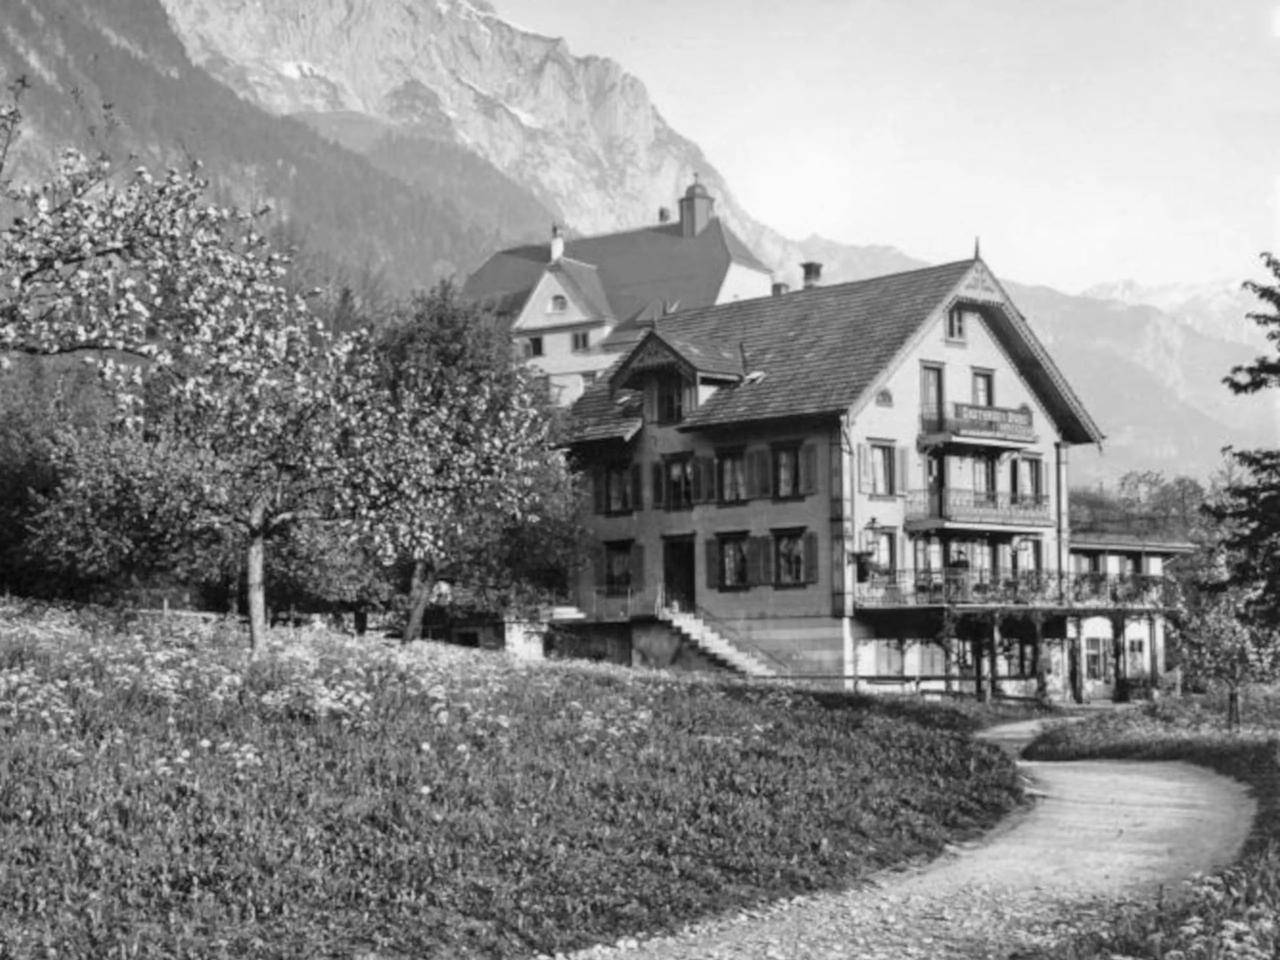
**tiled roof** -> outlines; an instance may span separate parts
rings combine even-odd
[[[714,304],[731,263],[738,263],[766,273],[770,272],[718,218],[713,218],[697,236],[685,238],[680,222],[661,224],[629,231],[566,240],[564,257],[594,266],[614,320],[629,321],[655,302],[676,310]],[[548,242],[514,247],[495,254],[466,280],[461,293],[465,299],[488,303],[501,296],[506,304],[523,302],[551,262]]]
[[[741,346],[746,372],[761,371],[760,379],[719,390],[685,421],[689,426],[698,427],[791,416],[831,413],[846,410],[888,365],[925,320],[953,290],[972,265],[971,260],[856,282],[811,288],[780,296],[741,301],[666,319],[666,330],[674,336]]]
[[[558,442],[559,446],[605,440],[629,441],[642,427],[642,396],[637,392],[628,390],[614,392],[608,382],[621,363],[615,363],[598,378],[573,405],[565,421]]]
[[[695,429],[788,417],[838,414],[850,408],[892,364],[925,321],[953,296],[976,262],[967,260],[870,279],[684,311],[660,319],[656,334],[700,372],[741,375],[741,382],[721,387],[684,420],[684,428]],[[1098,442],[1101,435],[1017,310],[990,309],[991,330],[1009,352],[1068,442]],[[576,403],[571,414],[578,426],[568,442],[597,422],[616,424],[620,417],[609,406],[609,376],[604,376]],[[646,339],[642,334],[614,369],[619,370]]]

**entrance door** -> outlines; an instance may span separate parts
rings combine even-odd
[[[693,537],[665,538],[663,549],[663,569],[665,601],[668,607],[683,611],[692,612],[696,610],[696,597],[695,542]]]

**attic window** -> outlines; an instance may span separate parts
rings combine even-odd
[[[966,341],[968,327],[977,322],[978,316],[975,310],[956,306],[949,311],[947,319],[946,337],[947,341],[962,343]]]
[[[746,374],[743,381],[748,384],[758,383],[765,378],[765,372],[760,370],[753,370]]]
[[[885,389],[878,392],[876,399],[876,405],[884,407],[893,407],[893,397],[890,390]]]
[[[568,307],[568,302],[566,297],[561,294],[556,294],[551,297],[547,307],[549,313],[562,313],[566,311]]]

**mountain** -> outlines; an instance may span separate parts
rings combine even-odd
[[[298,238],[330,270],[371,273],[399,292],[470,271],[493,249],[544,238],[552,221],[582,235],[654,223],[697,173],[716,199],[716,210],[781,278],[795,284],[801,260],[824,262],[826,283],[911,269],[923,263],[889,246],[849,246],[819,237],[791,240],[752,218],[699,147],[666,124],[641,82],[612,60],[572,54],[563,40],[520,30],[474,0],[9,0],[0,37],[0,72],[31,78],[20,159],[28,173],[49,169],[61,144],[72,143],[155,164],[181,164],[198,156],[220,194],[242,202],[272,201],[285,236]],[[1103,456],[1077,450],[1073,474],[1078,480],[1113,479],[1126,469],[1147,468],[1205,476],[1220,463],[1220,446],[1280,443],[1280,412],[1271,398],[1233,398],[1220,381],[1232,365],[1248,361],[1260,348],[1234,284],[1148,286],[1120,283],[1099,286],[1084,297],[1010,283],[1010,291],[1109,437]],[[105,100],[115,104],[106,116],[95,106]]]
[[[1256,296],[1243,288],[1241,278],[1197,282],[1192,281],[1150,285],[1140,284],[1132,280],[1111,281],[1094,285],[1084,291],[1082,296],[1130,305],[1151,306],[1211,337],[1221,337],[1253,345],[1257,349],[1263,349],[1266,343],[1263,331],[1246,315],[1257,310],[1260,302]]]

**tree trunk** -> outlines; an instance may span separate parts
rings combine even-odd
[[[1240,718],[1239,687],[1235,684],[1230,684],[1228,691],[1228,731],[1233,732],[1240,726]]]
[[[368,608],[359,606],[354,609],[353,615],[354,629],[357,636],[362,637],[366,635],[368,624]]]
[[[260,656],[266,639],[266,622],[264,576],[265,534],[265,505],[259,500],[255,500],[250,510],[248,544],[246,561],[248,609],[250,634],[250,657],[254,660]]]
[[[974,667],[975,697],[980,702],[988,702],[989,698],[986,684],[984,664],[985,654],[983,639],[979,636],[975,636],[970,640],[971,652]]]
[[[421,637],[426,610],[434,584],[433,578],[429,577],[427,565],[424,561],[417,561],[414,567],[411,583],[409,616],[402,639],[402,643],[408,643]]]

